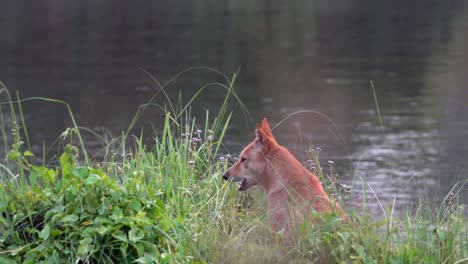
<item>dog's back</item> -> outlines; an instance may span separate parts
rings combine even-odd
[[[339,215],[344,215],[344,211],[339,204],[330,200],[322,185],[319,178],[314,174],[309,171],[284,147],[278,145],[279,149],[265,155],[269,163],[269,176],[277,181],[276,187],[267,191],[269,212],[271,220],[271,225],[275,227],[273,230],[278,232],[278,228],[286,228],[287,232],[293,226],[304,221],[304,217],[310,220],[311,212],[331,213],[335,212]],[[280,177],[271,176],[274,174]]]

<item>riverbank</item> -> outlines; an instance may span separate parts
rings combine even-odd
[[[436,207],[422,202],[413,214],[409,212],[402,217],[394,216],[392,208],[382,207],[382,220],[375,221],[365,213],[365,200],[359,206],[346,209],[353,221],[354,225],[344,225],[335,218],[327,218],[322,225],[303,225],[296,240],[280,243],[282,233],[270,234],[264,210],[264,195],[260,189],[243,193],[237,192],[236,187],[221,180],[222,173],[236,157],[220,154],[229,152],[223,148],[223,139],[231,117],[226,102],[213,117],[209,111],[205,117],[190,117],[187,106],[175,104],[167,111],[165,122],[154,136],[154,144],[150,147],[144,143],[141,136],[124,133],[121,137],[105,141],[102,160],[97,161],[88,155],[80,129],[76,122],[60,136],[58,155],[37,165],[36,156],[43,153],[33,153],[28,145],[28,133],[22,117],[21,103],[15,103],[8,95],[0,113],[3,118],[7,114],[11,123],[2,118],[0,125],[4,151],[0,165],[0,262],[5,263],[321,263],[461,263],[468,261],[468,221],[464,213],[464,205],[457,203],[456,191]],[[326,182],[334,183],[333,174],[324,169],[322,176]],[[345,196],[336,191],[337,197],[346,208]],[[225,103],[231,94],[232,85],[227,85]],[[314,169],[321,168],[317,161]],[[336,188],[328,188],[331,193]]]

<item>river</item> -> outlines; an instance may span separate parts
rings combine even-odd
[[[127,128],[140,105],[146,103],[159,88],[148,73],[165,83],[182,71],[197,67],[179,76],[165,88],[168,95],[174,102],[180,93],[186,101],[207,83],[225,82],[220,74],[202,67],[214,68],[229,78],[238,73],[234,88],[251,116],[246,117],[234,99],[230,102],[233,118],[226,137],[227,152],[236,153],[253,138],[254,124],[267,116],[273,126],[292,114],[273,131],[280,142],[301,158],[308,146],[321,147],[321,162],[333,161],[345,184],[354,184],[358,194],[362,188],[361,179],[367,180],[367,195],[375,213],[382,213],[374,194],[384,206],[392,207],[394,200],[396,210],[415,208],[420,200],[426,198],[440,200],[459,182],[467,179],[468,136],[468,7],[462,0],[446,1],[428,0],[402,1],[365,0],[323,1],[258,1],[242,0],[220,1],[149,1],[83,0],[79,1],[46,0],[42,1],[7,1],[0,10],[0,81],[14,94],[17,90],[22,98],[39,96],[59,99],[69,103],[80,125],[116,137]],[[64,105],[35,100],[23,104],[28,129],[36,152],[41,153],[43,141],[48,146],[72,123]],[[202,119],[207,108],[215,114],[226,92],[221,86],[211,86],[195,100],[192,109]],[[156,107],[146,112],[137,124],[137,130],[143,126],[161,128],[164,113]],[[465,204],[468,200],[468,186],[455,193]],[[99,142],[89,137],[90,150],[99,148]],[[162,93],[155,102],[161,105],[168,104]]]

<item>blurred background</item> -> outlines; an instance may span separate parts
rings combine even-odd
[[[289,118],[273,130],[278,140],[301,159],[309,146],[320,147],[322,164],[332,159],[343,183],[361,185],[359,178],[366,179],[384,205],[390,204],[396,194],[397,209],[414,206],[424,197],[443,199],[457,182],[468,179],[468,86],[468,6],[461,0],[442,1],[438,0],[342,0],[338,1],[312,0],[287,1],[227,0],[166,1],[152,0],[121,1],[117,0],[41,1],[5,1],[0,4],[0,80],[12,93],[18,92],[22,98],[37,96],[59,99],[69,103],[81,126],[118,137],[129,125],[139,106],[147,102],[159,88],[144,70],[164,84],[180,72],[195,66],[211,67],[231,77],[238,72],[235,89],[253,119],[246,118],[236,101],[231,101],[230,107],[234,114],[227,135],[225,153],[236,154],[244,145],[252,140],[254,124],[267,116],[273,126],[290,114],[305,110],[317,111],[297,114]],[[68,127],[72,125],[65,106],[49,102],[29,101],[22,104],[34,152],[41,153],[43,141],[48,147]],[[165,89],[173,101],[180,93],[186,101],[207,83],[226,82],[218,73],[204,69],[194,69],[179,76]],[[192,106],[192,113],[203,120],[207,109],[215,113],[223,101],[225,90],[214,85],[201,94]],[[155,107],[144,114],[135,131],[149,124],[156,128],[162,128],[164,112]],[[464,187],[458,195],[463,202],[468,202],[468,187]],[[89,136],[89,150],[102,147]],[[162,106],[168,103],[161,93],[155,100]],[[383,128],[380,123],[377,109],[382,117]],[[375,96],[370,81],[375,85]],[[370,203],[378,206],[374,198]]]

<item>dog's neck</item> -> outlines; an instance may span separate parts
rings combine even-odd
[[[279,146],[272,150],[265,156],[267,163],[261,183],[268,195],[269,195],[287,188],[296,188],[294,186],[307,185],[311,174],[296,158],[290,159],[294,157],[286,148]],[[282,166],[273,166],[273,164],[278,164],[278,161],[283,162]],[[289,157],[287,160],[283,157]],[[294,174],[291,172],[297,172]]]

